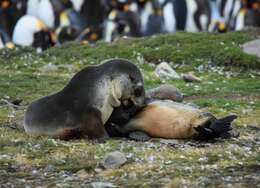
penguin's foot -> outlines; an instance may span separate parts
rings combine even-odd
[[[151,138],[149,135],[141,131],[135,131],[133,132],[132,132],[127,136],[131,139],[137,141],[142,141],[142,142],[150,140]]]
[[[231,123],[238,117],[235,115],[230,115],[223,118],[213,121],[209,126],[205,127],[203,126],[197,127],[195,128],[198,133],[199,133],[197,137],[198,140],[206,141],[208,140],[212,140],[219,137],[228,138],[232,137],[232,133],[230,131],[232,130]]]

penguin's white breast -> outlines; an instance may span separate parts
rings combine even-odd
[[[84,2],[84,0],[71,0],[72,4],[73,4],[73,8],[77,11],[79,12],[80,11],[82,6]]]
[[[37,32],[37,23],[36,25],[37,20],[38,19],[32,16],[27,15],[20,18],[15,26],[13,34],[12,39],[14,43],[23,46],[31,46],[34,40],[34,32]]]
[[[185,30],[191,32],[197,32],[198,30],[198,29],[195,23],[194,17],[196,10],[197,12],[198,7],[195,1],[196,0],[186,0],[187,8],[187,18]]]
[[[38,13],[38,17],[48,26],[46,27],[53,28],[54,28],[55,24],[55,17],[53,8],[51,3],[50,0],[42,0],[39,5]]]
[[[3,48],[4,48],[4,44],[0,36],[0,49]]]
[[[174,9],[173,4],[171,2],[166,4],[163,10],[164,17],[164,21],[165,27],[166,32],[175,32],[176,30],[176,21]]]

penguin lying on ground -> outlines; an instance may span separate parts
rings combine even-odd
[[[140,110],[135,108],[129,103],[122,103],[122,105],[114,110],[108,122],[107,130],[110,136],[127,136],[133,139],[143,141],[150,139],[150,137],[154,137],[170,139],[194,139],[206,141],[220,137],[229,136],[229,131],[232,129],[231,122],[238,117],[234,115],[231,115],[218,119],[213,115],[211,113],[205,112],[197,108],[190,105],[176,102],[169,100],[164,100],[154,99],[153,101],[149,100],[144,108]]]
[[[17,45],[24,46],[31,46],[36,48],[38,52],[40,52],[55,44],[55,40],[51,33],[42,21],[33,16],[27,15],[24,16],[20,18],[15,26],[12,38],[13,42]]]
[[[143,83],[143,79],[141,73],[137,67],[129,61],[121,59],[106,60],[103,64],[96,66],[92,66],[85,68],[76,74],[69,82],[64,89],[54,94],[44,97],[33,102],[28,108],[25,115],[25,121],[24,126],[25,130],[28,134],[45,135],[66,140],[75,138],[104,139],[108,138],[104,125],[112,113],[114,108],[120,106],[122,101],[131,101],[136,109],[144,106],[145,93]]]

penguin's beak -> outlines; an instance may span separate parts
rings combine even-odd
[[[10,42],[8,42],[5,44],[6,48],[10,49],[14,49],[15,47],[14,43]]]

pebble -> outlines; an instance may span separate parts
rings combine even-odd
[[[43,66],[39,69],[41,73],[42,72],[46,73],[49,72],[54,72],[58,70],[58,66],[55,65],[51,63],[49,63]]]
[[[164,80],[179,79],[181,78],[177,72],[167,63],[165,62],[163,62],[158,65],[157,66],[155,70],[155,74],[161,79]]]
[[[88,178],[89,176],[89,174],[83,169],[78,171],[76,172],[78,173],[76,173],[78,177],[82,180]]]
[[[160,143],[170,145],[176,145],[180,144],[180,141],[176,139],[160,139]]]
[[[260,39],[256,39],[258,40],[253,40],[248,42],[244,44],[243,45],[243,49],[244,53],[250,54],[251,55],[255,55],[260,58]]]
[[[150,89],[146,91],[146,97],[150,99],[160,99],[162,100],[167,99],[172,100],[178,102],[182,102],[184,97],[183,96],[179,89],[172,85],[167,84],[163,84],[155,88]]]
[[[114,152],[107,153],[103,159],[102,164],[106,169],[117,168],[126,163],[127,160],[124,154],[118,151],[114,151]]]
[[[191,73],[186,73],[188,74],[183,74],[182,76],[184,81],[187,82],[201,82],[201,79],[200,78],[196,76]]]
[[[113,188],[118,187],[113,184],[109,182],[92,182],[91,185],[93,188]]]

